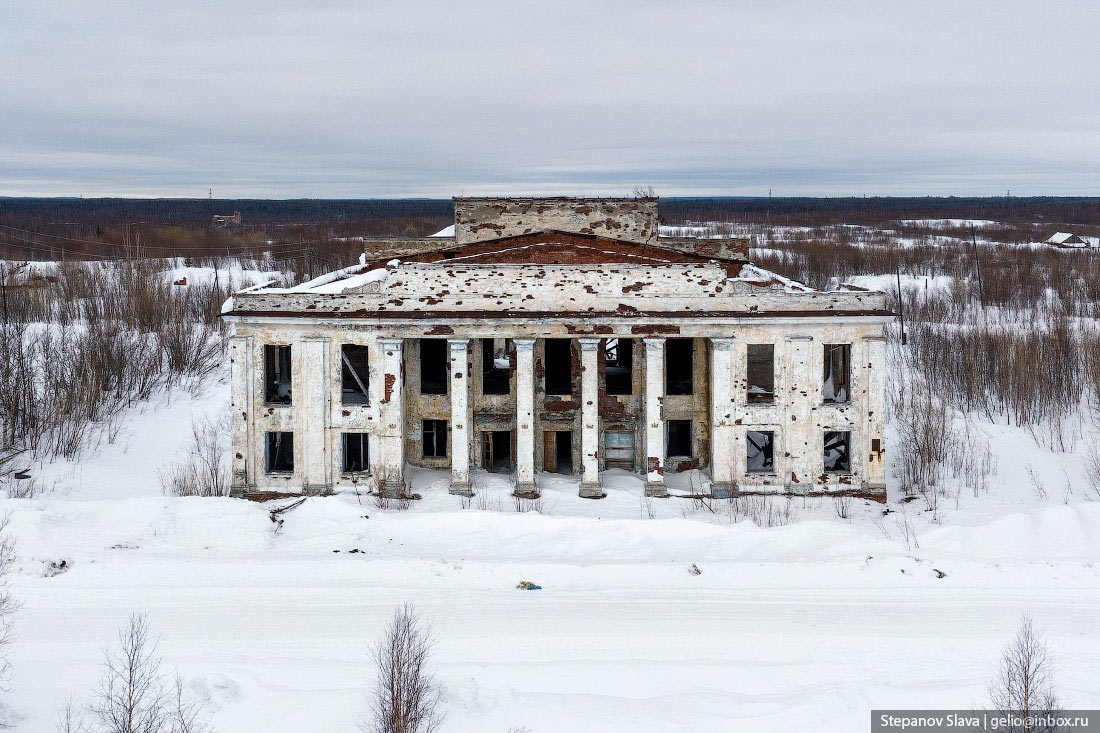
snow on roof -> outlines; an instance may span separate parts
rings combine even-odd
[[[744,281],[755,285],[766,286],[778,285],[788,292],[814,292],[814,289],[806,285],[755,265],[745,264],[741,268],[737,277],[732,279]]]
[[[1080,242],[1084,240],[1076,234],[1068,232],[1057,232],[1047,239],[1045,243],[1056,244],[1064,244],[1068,242]]]
[[[455,226],[453,224],[433,234],[429,236],[433,237],[455,237]]]

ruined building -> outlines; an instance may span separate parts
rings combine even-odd
[[[239,292],[225,306],[232,324],[233,486],[238,495],[263,490],[315,493],[348,490],[370,478],[384,495],[407,495],[406,465],[450,470],[450,492],[468,494],[475,469],[514,475],[516,495],[536,496],[540,472],[578,474],[583,497],[602,497],[601,471],[619,468],[643,476],[647,495],[667,496],[666,477],[688,469],[702,469],[717,497],[736,492],[850,492],[884,498],[885,324],[891,319],[882,294],[851,287],[822,293],[750,265],[746,240],[660,236],[656,199],[457,198],[453,235],[369,241],[366,248],[387,253],[291,288],[261,286]]]

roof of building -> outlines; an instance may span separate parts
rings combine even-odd
[[[1046,243],[1055,244],[1065,244],[1071,242],[1076,242],[1085,243],[1077,234],[1066,232],[1057,232],[1049,237],[1046,241]]]

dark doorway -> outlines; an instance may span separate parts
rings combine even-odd
[[[666,340],[666,395],[693,395],[693,339],[676,338]]]
[[[682,457],[690,458],[692,454],[691,443],[691,420],[667,420],[667,441],[666,454],[667,458]]]
[[[482,433],[483,437],[482,467],[486,470],[493,473],[508,473],[512,472],[511,447],[511,431],[486,431]]]
[[[556,473],[573,474],[572,445],[572,431],[545,431],[544,436],[544,470]]]
[[[611,395],[632,395],[632,340],[611,338],[604,341],[605,374],[606,394]]]

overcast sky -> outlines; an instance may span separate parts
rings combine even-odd
[[[624,194],[637,184],[650,184],[661,194],[785,195],[964,194],[1100,194],[1100,4],[1043,2],[682,2],[356,2],[65,2],[1,0],[0,22],[0,195],[131,195],[257,197],[357,197],[515,193]]]

